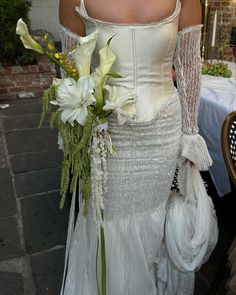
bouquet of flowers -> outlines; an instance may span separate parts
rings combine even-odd
[[[112,112],[116,113],[119,124],[123,124],[128,120],[133,118],[135,114],[126,111],[126,106],[135,102],[135,97],[127,93],[123,93],[121,87],[108,85],[109,78],[122,78],[122,76],[110,70],[116,59],[116,57],[110,46],[111,41],[114,36],[109,39],[103,48],[99,50],[100,62],[98,67],[91,73],[91,60],[96,44],[97,38],[99,31],[97,30],[85,37],[80,37],[78,46],[69,52],[58,52],[50,41],[47,46],[43,46],[30,35],[27,27],[21,18],[17,23],[16,32],[20,37],[25,47],[47,56],[55,63],[59,65],[65,72],[67,77],[63,79],[53,78],[53,82],[49,89],[44,92],[43,99],[43,110],[40,125],[41,125],[47,113],[50,113],[50,124],[52,127],[56,123],[58,127],[61,144],[64,154],[61,177],[61,202],[60,206],[63,207],[66,194],[69,188],[71,192],[74,192],[79,178],[82,186],[84,205],[84,214],[86,215],[88,210],[89,202],[92,198],[92,206],[94,210],[96,219],[102,223],[102,210],[104,209],[103,194],[106,183],[107,176],[106,165],[106,158],[115,154],[116,152],[112,144],[108,131],[108,117]],[[55,112],[52,108],[54,104],[59,107]],[[47,40],[47,35],[44,35],[43,41]]]

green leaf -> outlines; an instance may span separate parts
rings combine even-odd
[[[117,34],[115,34],[107,41],[107,45],[110,46],[111,39],[112,40],[115,36]]]
[[[105,74],[114,78],[125,78],[125,76],[123,76],[115,72],[108,72],[110,73]]]

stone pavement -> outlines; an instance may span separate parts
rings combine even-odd
[[[57,131],[49,128],[47,124],[39,130],[38,126],[41,110],[41,99],[26,99],[24,100],[1,101],[1,103],[7,103],[11,106],[0,111],[0,295],[59,295],[64,259],[64,253],[69,208],[68,203],[63,210],[59,209],[60,168],[63,154],[58,150],[57,141]]]
[[[60,168],[63,154],[58,150],[57,141],[57,131],[49,128],[47,123],[40,130],[38,126],[41,110],[41,99],[33,99],[23,99],[1,102],[10,104],[9,108],[0,110],[0,295],[59,295],[64,261],[64,254],[69,208],[68,199],[64,210],[59,210],[59,204]],[[218,244],[209,262],[204,265],[196,275],[196,286],[194,295],[225,295],[225,284],[224,273],[219,272],[219,267],[227,249],[227,246],[235,233],[235,191],[229,196],[222,198],[218,197],[212,185],[209,193],[215,197],[216,212],[219,220],[220,236]],[[219,281],[219,287],[216,291],[212,286]],[[206,179],[209,185],[210,180]]]

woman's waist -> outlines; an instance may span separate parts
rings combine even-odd
[[[137,87],[136,94],[136,121],[138,122],[147,121],[151,119],[155,116],[155,114],[159,112],[162,107],[171,100],[172,100],[173,97],[177,95],[177,92],[172,82],[172,86],[171,84],[162,84],[151,87],[141,86],[143,87]]]
[[[175,87],[174,88],[173,83],[168,85],[167,84],[157,85],[135,85],[132,87],[125,87],[122,85],[118,87],[124,88],[121,92],[125,93],[129,96],[135,96],[135,102],[127,106],[126,109],[127,111],[135,114],[134,122],[146,122],[150,120],[160,111],[163,106],[175,97],[179,96]]]
[[[178,94],[175,89],[172,94],[168,96],[164,96],[160,97],[156,96],[151,98],[147,96],[139,97],[141,96],[136,97],[136,102],[132,105],[126,106],[126,111],[134,113],[135,115],[133,119],[129,120],[125,123],[125,129],[128,133],[133,134],[137,127],[139,139],[142,132],[143,132],[144,136],[149,136],[150,131],[153,135],[153,130],[160,132],[159,128],[161,125],[161,128],[167,125],[170,126],[171,131],[176,124],[175,122],[173,127],[173,118],[180,118],[181,112],[181,108]],[[109,116],[109,128],[116,129],[119,131],[121,126],[117,123],[117,114],[115,113]]]
[[[110,78],[109,83],[112,86],[119,86],[128,89],[136,88],[138,92],[139,91],[142,91],[148,89],[155,91],[159,91],[163,92],[163,94],[167,91],[171,91],[174,87],[172,74],[168,73],[159,72],[159,73],[144,75],[139,76],[137,73],[129,73],[125,75],[124,74],[122,78]],[[118,70],[114,71],[122,75],[123,71],[116,71]]]

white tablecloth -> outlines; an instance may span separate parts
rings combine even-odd
[[[228,114],[236,109],[236,82],[234,85],[233,81],[227,78],[215,77],[207,75],[203,75],[202,80],[201,98],[200,103],[198,125],[199,123],[199,131],[206,141],[210,154],[213,160],[213,164],[209,170],[213,181],[220,197],[231,191],[228,173],[224,161],[221,148],[221,129],[225,118]],[[234,71],[233,64],[229,64]]]

